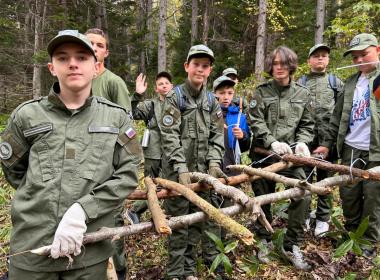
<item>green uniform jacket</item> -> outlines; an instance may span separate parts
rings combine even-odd
[[[162,112],[162,116],[160,121],[162,145],[162,149],[165,157],[169,162],[171,170],[179,173],[191,171],[207,172],[209,162],[216,162],[221,164],[224,152],[224,140],[223,115],[219,105],[213,95],[208,93],[204,86],[199,93],[192,88],[187,79],[185,83],[179,86],[185,101],[183,111],[181,112],[174,89],[168,93],[163,105]],[[209,99],[211,103],[209,106]]]
[[[125,83],[122,78],[118,76],[106,68],[105,71],[93,80],[92,85],[92,89],[93,95],[97,96],[101,96],[121,106],[128,111],[131,111],[131,101],[129,96],[129,92]]]
[[[133,134],[132,121],[123,108],[100,97],[90,97],[80,109],[68,110],[53,90],[47,97],[24,103],[13,112],[2,136],[2,145],[12,146],[11,158],[2,160],[2,167],[7,180],[16,190],[11,209],[12,229],[10,254],[32,249],[51,244],[58,225],[67,209],[75,202],[80,203],[86,213],[87,232],[93,232],[104,226],[113,227],[115,211],[123,201],[138,185],[138,168],[141,152],[137,139]],[[54,260],[46,256],[39,256],[29,253],[9,258],[12,265],[22,269],[33,271],[65,271],[69,259],[61,258]],[[111,244],[108,240],[85,245],[80,255],[74,258],[72,269],[93,265],[107,259],[112,253]],[[59,87],[57,83],[54,90],[59,93]]]
[[[160,129],[158,124],[158,120],[160,120],[162,106],[163,102],[157,97],[148,100],[144,100],[144,96],[139,94],[135,93],[132,98],[132,112],[134,120],[143,120],[149,130],[150,134],[149,138],[148,147],[143,148],[144,156],[145,158],[154,159],[161,159],[162,155],[161,146],[161,134]]]
[[[314,104],[314,112],[313,116],[315,121],[314,135],[313,146],[317,146],[322,143],[327,132],[329,128],[329,122],[333,111],[335,106],[334,91],[331,87],[328,78],[329,73],[312,73],[312,72],[307,75],[306,87],[310,90],[313,106]],[[338,91],[342,90],[344,84],[340,79],[336,78]]]
[[[252,148],[257,147],[262,147],[269,149],[271,144],[276,141],[285,142],[288,144],[292,144],[296,142],[302,142],[309,144],[313,138],[313,134],[314,124],[310,94],[307,88],[292,81],[289,86],[283,87],[273,80],[271,80],[266,83],[259,85],[250,103],[249,116],[250,127],[253,134],[253,143]]]
[[[324,141],[321,145],[331,149],[334,142],[336,139],[338,154],[341,156],[343,146],[349,127],[349,121],[352,108],[353,98],[356,84],[361,74],[360,71],[347,79],[344,86],[343,90],[339,93],[336,105],[329,124],[329,130],[325,137]],[[380,73],[380,65],[377,69],[368,75],[370,90],[371,133],[370,138],[369,161],[380,161],[380,101],[377,100],[373,94],[373,81]]]

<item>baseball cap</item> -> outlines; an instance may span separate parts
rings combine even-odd
[[[159,78],[163,77],[167,78],[171,83],[172,81],[172,76],[170,75],[171,74],[165,71],[161,71],[163,72],[159,72],[156,76],[156,82]]]
[[[195,55],[202,54],[208,56],[211,60],[211,62],[214,62],[215,58],[214,59],[214,54],[212,50],[206,46],[202,44],[198,45],[195,45],[191,47],[189,51],[187,56],[187,60],[185,61],[189,62],[190,58]]]
[[[61,30],[63,31],[59,31],[58,35],[56,36],[48,43],[47,50],[50,56],[52,57],[53,53],[56,48],[64,43],[75,43],[79,44],[83,46],[90,51],[92,55],[96,58],[95,52],[90,41],[89,40],[86,36],[82,34],[77,30]]]
[[[330,52],[330,47],[325,44],[318,44],[314,45],[314,46],[310,48],[308,56],[309,57],[316,51],[319,49],[324,49],[328,51],[329,54]]]
[[[232,68],[228,68],[224,70],[223,69],[222,75],[226,76],[230,74],[232,74],[238,76],[237,71],[236,69]]]
[[[348,50],[344,52],[343,56],[344,56],[348,55],[351,51],[362,50],[363,50],[369,47],[370,46],[378,46],[378,42],[377,38],[373,35],[368,33],[362,33],[360,34],[355,36],[351,41],[349,45],[349,49]]]
[[[216,89],[225,84],[228,85],[234,86],[236,84],[235,81],[228,77],[223,75],[223,76],[218,77],[213,83],[213,91],[215,92]]]

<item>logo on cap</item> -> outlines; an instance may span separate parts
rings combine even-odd
[[[350,47],[352,47],[360,44],[360,39],[357,35],[357,37],[355,37],[351,40],[350,45]]]

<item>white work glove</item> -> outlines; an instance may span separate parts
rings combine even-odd
[[[271,149],[276,153],[281,155],[284,154],[293,154],[293,152],[289,145],[283,142],[276,141],[271,144]]]
[[[74,203],[65,213],[62,218],[55,233],[54,239],[51,248],[51,254],[52,258],[56,259],[59,257],[66,256],[72,254],[75,256],[80,255],[83,238],[83,236],[86,231],[87,227],[85,223],[86,217],[85,213],[83,209],[79,203]]]
[[[295,147],[295,154],[306,157],[310,157],[310,155],[311,155],[308,147],[305,143],[299,142]]]

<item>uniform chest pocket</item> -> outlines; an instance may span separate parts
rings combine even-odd
[[[86,154],[84,154],[85,158],[85,164],[81,167],[83,168],[81,173],[83,178],[91,180],[98,182],[102,182],[105,178],[110,176],[113,171],[113,157],[115,145],[119,134],[119,129],[115,127],[109,126],[104,126],[90,125],[88,129],[89,137],[91,139]]]
[[[298,123],[302,117],[302,115],[306,105],[306,101],[301,99],[293,99],[289,101],[290,106],[289,111],[290,109],[290,116],[288,119],[288,124],[293,125]]]
[[[48,137],[53,131],[53,123],[41,123],[26,129],[22,131],[24,136],[31,144],[32,148],[36,150],[41,173],[41,178],[43,182],[53,179],[55,176],[55,171],[53,162],[52,149],[49,144]]]
[[[268,99],[270,98],[266,98],[264,99],[263,99],[265,106],[266,110],[265,111],[265,118],[267,122],[267,123],[274,124],[277,122],[278,116],[278,104],[277,99],[272,99],[274,98]]]

